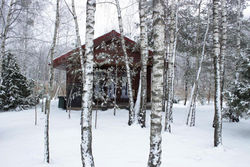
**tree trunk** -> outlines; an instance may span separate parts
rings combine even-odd
[[[35,125],[37,125],[37,105],[35,103]]]
[[[117,61],[115,61],[116,64],[115,69],[115,80],[114,95],[114,110],[113,115],[115,116],[116,115],[116,111],[118,107],[117,106],[117,92],[118,78],[117,79],[118,76]]]
[[[177,19],[178,15],[177,12],[178,10],[176,6],[177,5],[175,0],[171,0],[171,6],[170,25],[170,40],[168,56],[168,63],[167,78],[168,76],[167,82],[168,80],[167,87],[167,91],[166,89],[167,96],[167,100],[165,117],[165,126],[164,130],[169,132],[171,131],[171,127],[170,123],[172,122],[172,110],[173,106],[174,88],[174,71],[175,55],[177,31]]]
[[[161,163],[161,154],[162,152],[161,145],[162,138],[161,133],[162,127],[161,123],[162,119],[163,101],[162,103],[163,97],[163,82],[164,68],[165,46],[165,31],[164,12],[165,8],[164,7],[164,1],[162,0],[154,0],[153,3],[153,32],[154,42],[153,46],[154,50],[153,56],[152,87],[152,107],[151,116],[150,139],[150,150],[148,162],[148,167],[160,167]]]
[[[50,162],[49,142],[49,124],[50,106],[52,98],[53,88],[54,73],[53,62],[55,51],[56,42],[59,25],[59,0],[57,0],[56,5],[56,16],[54,32],[53,40],[49,54],[50,54],[50,73],[49,84],[49,88],[46,101],[45,114],[46,112],[45,127],[45,162],[48,163]]]
[[[74,0],[72,0],[72,13],[74,20],[75,24],[75,28],[77,40],[77,46],[79,51],[80,59],[82,74],[84,74],[85,70],[84,65],[84,59],[83,50],[81,46],[81,40],[80,36],[79,29],[78,21],[76,13]],[[82,75],[82,83],[85,83],[84,78],[85,75]]]
[[[216,147],[222,145],[222,115],[220,105],[220,87],[220,71],[219,60],[220,52],[219,33],[219,0],[213,0],[213,44],[214,56],[214,60],[215,86],[214,103],[215,107],[214,126],[214,146]]]
[[[141,75],[140,73],[139,87],[138,88],[136,102],[134,108],[135,113],[138,118],[140,115],[139,116],[140,112],[139,114],[141,103],[141,85],[142,87],[141,79]],[[136,119],[139,120],[139,118]]]
[[[86,58],[85,71],[83,65],[81,70],[86,72],[81,74],[83,79],[85,77],[83,86],[82,105],[81,126],[81,152],[82,166],[85,167],[94,167],[94,161],[92,153],[92,113],[93,91],[93,73],[94,45],[94,41],[93,43],[94,35],[95,16],[96,6],[96,1],[94,0],[87,0],[87,3],[86,8],[87,6],[86,15],[86,31],[85,42],[86,40],[85,49],[85,58]]]
[[[193,85],[190,97],[190,101],[188,107],[188,115],[186,125],[188,125],[189,124],[190,114],[192,111],[191,117],[190,126],[194,126],[195,124],[196,123],[191,121],[196,119],[192,117],[195,117],[196,105],[196,101],[198,93],[198,84],[202,67],[203,60],[205,55],[205,50],[207,37],[209,28],[210,21],[209,14],[209,10],[207,16],[208,16],[207,25],[207,26],[203,41],[203,44],[201,56],[198,67],[197,76],[196,74],[196,79]]]
[[[129,106],[129,118],[128,125],[130,125],[134,124],[135,120],[134,102],[133,99],[132,85],[131,78],[129,62],[126,48],[124,36],[122,20],[121,11],[119,3],[119,0],[115,0],[116,2],[116,4],[118,16],[119,27],[121,36],[121,43],[124,56],[125,60],[126,69],[127,77],[128,88]]]
[[[223,105],[223,97],[224,83],[225,77],[224,79],[225,69],[225,57],[226,53],[227,37],[227,9],[226,0],[221,0],[221,6],[222,16],[222,20],[221,43],[220,61],[220,66],[221,82],[221,103],[220,105],[222,111]]]
[[[184,94],[185,92],[184,99],[184,104],[185,106],[187,102],[188,92],[188,87],[189,83],[188,85],[189,78],[187,77],[189,77],[190,65],[189,55],[187,53],[186,56],[186,67],[184,77]]]
[[[178,22],[179,0],[175,0],[174,5],[175,3],[174,8],[175,15],[174,22],[174,24],[173,25],[175,30],[174,37],[174,42],[172,56],[172,67],[171,76],[172,82],[171,80],[171,85],[170,90],[171,88],[171,95],[170,93],[171,98],[170,105],[169,114],[170,112],[169,118],[170,116],[170,121],[173,122],[173,107],[174,93],[174,89],[175,73],[175,62],[176,52],[177,42],[178,26]]]
[[[238,62],[241,57],[241,45],[240,47],[241,43],[241,21],[242,23],[241,18],[242,9],[241,4],[241,0],[237,0],[237,32],[236,45],[237,49],[236,62]],[[238,63],[236,63],[236,68],[235,79],[235,83],[237,83],[239,79]]]
[[[42,99],[41,108],[41,112],[44,112],[44,97],[43,96],[45,95],[42,95]]]
[[[0,62],[0,86],[2,83],[2,61],[5,54],[5,50],[6,44],[7,35],[10,29],[11,19],[12,14],[14,6],[15,1],[13,0],[11,0],[9,4],[9,7],[6,20],[6,23],[3,29],[3,34],[1,34],[1,47]],[[2,9],[4,6],[4,0],[2,3]]]
[[[83,50],[81,46],[81,40],[80,36],[79,29],[78,21],[75,8],[75,4],[74,0],[72,0],[72,12],[69,8],[69,10],[71,13],[73,17],[75,25],[75,29],[76,37],[77,48],[79,52],[79,54],[81,66],[82,67],[81,70],[84,70],[84,62]],[[73,82],[73,86],[71,88],[68,101],[67,102],[68,117],[70,120],[71,116],[71,109],[72,99],[72,95],[75,84]],[[75,71],[74,73],[74,81],[77,75]],[[84,82],[84,77],[82,77],[82,85]],[[81,71],[82,73],[83,74],[84,72],[85,71]],[[68,108],[68,103],[69,105],[69,111]],[[66,5],[68,6],[67,3]],[[81,75],[83,76],[85,75]],[[66,4],[66,1],[65,2]]]
[[[146,6],[147,1],[145,0],[139,0],[139,5],[140,23],[140,42],[141,60],[141,91],[140,95],[141,93],[140,99],[141,97],[140,104],[140,109],[139,114],[138,121],[141,127],[146,127],[146,114],[147,96],[147,71],[148,53],[148,37],[147,33],[146,16]]]

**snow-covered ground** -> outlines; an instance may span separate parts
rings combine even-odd
[[[50,122],[50,141],[51,161],[50,165],[44,164],[43,159],[43,150],[44,152],[43,141],[44,115],[38,108],[38,125],[34,126],[34,109],[18,112],[4,112],[0,113],[0,167],[81,167],[80,150],[80,111],[72,111],[71,119],[68,119],[67,113],[63,110],[57,108],[57,101],[53,101]],[[239,123],[235,123],[223,122],[223,147],[219,148],[213,148],[213,129],[211,125],[213,116],[213,105],[198,106],[196,127],[189,127],[185,126],[186,111],[184,105],[178,104],[174,106],[174,123],[172,126],[172,134],[163,133],[163,142],[162,167],[250,167],[250,120],[243,120]],[[98,120],[97,129],[93,129],[93,153],[96,167],[146,167],[149,150],[149,116],[147,122],[147,128],[142,129],[137,125],[130,127],[127,125],[128,113],[126,110],[119,110],[116,116],[113,116],[113,110],[107,111],[98,111]],[[94,112],[93,119],[96,117]]]

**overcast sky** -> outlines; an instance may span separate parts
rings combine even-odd
[[[113,29],[119,32],[117,13],[115,5],[109,4],[99,4],[99,2],[111,1],[109,0],[97,0],[97,5],[95,19],[96,20],[95,25],[95,38],[113,30]],[[137,0],[120,0],[120,3],[122,11],[123,23],[124,27],[125,35],[133,39],[137,35],[139,35],[139,28],[136,28],[135,23],[139,23],[138,5]],[[38,34],[44,36],[43,38],[48,40],[52,37],[54,24],[55,10],[55,5],[50,6],[52,7],[46,9],[42,14],[48,17],[47,23],[43,22],[44,23],[37,23],[41,25],[39,26],[44,26],[43,33]],[[85,12],[86,6],[86,0],[76,0],[75,3],[79,24],[80,34],[81,34],[82,44],[85,43],[85,26],[86,10]],[[68,27],[69,34],[71,34],[71,40],[74,41],[75,37],[74,22],[71,14],[69,13],[67,14],[68,10],[65,6],[65,2],[61,0],[61,6],[64,6],[64,15],[61,22],[61,30],[60,32],[62,37],[66,35],[61,33],[65,31],[65,27]],[[243,11],[245,19],[249,19],[250,15],[250,7],[249,7]],[[69,6],[71,7],[71,0],[66,0]],[[55,3],[53,0],[50,2]],[[61,38],[64,40],[66,39]],[[73,48],[73,43],[72,46]]]

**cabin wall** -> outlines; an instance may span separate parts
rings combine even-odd
[[[67,96],[67,100],[70,97],[72,97],[71,103],[71,107],[76,108],[80,108],[81,106],[81,96],[82,92],[81,87],[81,79],[80,81],[81,76],[80,73],[72,73],[72,70],[67,70],[67,74],[66,72],[67,78],[66,86]],[[124,95],[124,93],[121,87],[122,85],[121,77],[124,76],[126,77],[126,73],[123,68],[123,70],[121,70],[121,67],[118,67],[118,80],[121,80],[118,82],[117,89],[117,103],[127,103],[129,99],[122,96],[122,92]],[[134,70],[137,72],[135,76],[132,78],[133,98],[135,102],[136,100],[136,99],[138,91],[140,79],[140,69],[138,68]],[[151,67],[148,67],[147,74],[147,101],[150,102],[151,100]],[[70,107],[70,102],[68,102],[67,103]],[[113,71],[113,75],[115,75],[115,71]],[[109,67],[105,66],[107,67],[103,67],[104,69]]]

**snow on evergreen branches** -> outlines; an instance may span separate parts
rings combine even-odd
[[[24,75],[22,75],[19,67],[16,61],[16,60],[15,56],[10,53],[9,53],[4,56],[2,64],[2,76],[3,78],[2,85],[0,85],[0,109],[2,110],[19,109],[23,109],[35,104],[35,100],[32,95],[33,91],[32,88],[34,87],[34,83],[32,80],[28,80]]]

